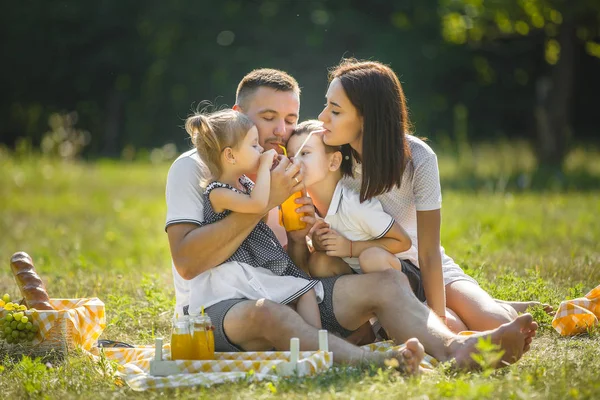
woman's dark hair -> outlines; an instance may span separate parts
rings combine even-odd
[[[395,187],[400,187],[404,171],[411,157],[410,150],[406,136],[410,128],[405,98],[399,79],[391,68],[379,62],[344,59],[340,64],[330,71],[329,81],[338,78],[346,94],[363,120],[362,157],[347,144],[343,146],[342,152],[344,156],[351,153],[356,160],[362,164],[362,181],[360,191],[360,201],[362,202],[389,191]]]

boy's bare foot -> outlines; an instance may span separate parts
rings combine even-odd
[[[471,356],[477,352],[476,346],[479,338],[484,338],[491,337],[492,343],[499,345],[501,349],[504,353],[501,360],[492,367],[500,368],[518,361],[529,348],[538,327],[537,323],[533,321],[531,314],[523,314],[513,321],[502,325],[496,329],[471,335],[472,336],[457,337],[451,347],[453,351],[455,359],[459,368],[471,370],[479,368],[479,365],[475,362]]]
[[[415,338],[411,338],[405,342],[406,347],[400,350],[396,350],[383,353],[377,352],[369,353],[365,360],[368,362],[373,362],[378,365],[392,366],[395,368],[405,372],[410,375],[416,375],[420,373],[420,365],[425,355],[424,346]]]
[[[525,313],[531,307],[542,306],[544,311],[549,315],[554,315],[554,311],[552,306],[548,304],[543,304],[537,301],[526,301],[522,302],[516,301],[502,301],[496,300],[502,303],[507,304],[513,308],[519,313]]]

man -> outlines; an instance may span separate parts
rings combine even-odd
[[[527,350],[537,328],[530,315],[525,315],[495,330],[468,337],[457,337],[425,306],[414,297],[406,276],[397,270],[362,275],[350,275],[322,279],[325,294],[320,309],[323,327],[333,333],[346,338],[375,315],[389,335],[398,342],[407,341],[407,350],[395,356],[413,370],[423,356],[421,342],[429,353],[441,361],[455,359],[458,364],[467,368],[474,366],[471,357],[479,336],[490,336],[494,342],[503,345],[505,363],[515,362]],[[300,169],[283,156],[271,175],[271,190],[268,208],[262,213],[255,215],[233,213],[218,223],[202,225],[202,195],[199,186],[202,162],[193,149],[181,155],[173,164],[169,172],[166,194],[168,209],[166,227],[171,251],[178,312],[184,312],[190,289],[190,281],[200,274],[220,264],[232,255],[262,217],[294,193],[303,189]],[[272,349],[288,349],[290,337],[299,337],[303,349],[318,349],[318,332],[310,326],[290,307],[264,300],[231,299],[211,306],[206,310],[216,327],[215,340],[216,351],[258,351]],[[285,72],[269,69],[258,69],[246,75],[239,84],[234,109],[247,114],[258,127],[260,144],[266,149],[278,149],[278,145],[286,143],[299,118],[300,90],[296,81]],[[306,229],[288,233],[288,252],[296,264],[305,270],[309,253],[305,241],[306,234],[315,221],[314,208],[308,196],[298,199],[298,212],[307,214],[302,218],[307,224]],[[369,353],[331,334],[328,342],[337,362],[358,363],[363,361],[383,363],[382,355]]]

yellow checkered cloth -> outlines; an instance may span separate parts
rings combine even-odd
[[[600,285],[593,289],[582,298],[562,301],[552,321],[552,325],[558,333],[564,336],[574,335],[586,332],[591,327],[597,325],[600,318]]]
[[[102,350],[107,359],[116,361],[119,365],[118,375],[134,390],[141,391],[152,389],[174,388],[199,385],[206,386],[243,379],[255,381],[269,380],[274,381],[280,378],[276,373],[277,364],[290,361],[290,352],[259,352],[215,353],[216,360],[204,361],[181,360],[177,361],[184,373],[178,375],[164,376],[156,376],[150,375],[150,362],[154,357],[154,346],[137,346],[133,348],[106,348],[101,350],[97,348],[92,349],[93,357],[98,358]],[[333,353],[320,351],[305,351],[300,353],[299,368],[303,368],[302,375],[313,375],[324,372],[332,366],[333,358]],[[386,341],[363,346],[365,350],[386,352],[403,348],[403,345],[397,346],[391,341]],[[427,354],[421,366],[425,368],[432,369],[438,362],[432,357]],[[164,345],[163,350],[163,359],[170,359],[170,345]]]
[[[50,303],[56,310],[39,310],[33,311],[27,310],[27,314],[39,328],[39,332],[32,343],[32,347],[44,341],[49,331],[58,323],[64,322],[71,324],[73,335],[73,341],[75,346],[79,346],[85,350],[90,350],[106,326],[105,315],[105,307],[103,302],[97,298],[84,298],[80,299],[50,299]],[[6,312],[2,309],[0,312],[0,318]]]
[[[279,378],[275,372],[278,364],[290,361],[290,352],[247,352],[215,353],[215,360],[200,361],[192,360],[176,360],[183,374],[167,376],[156,376],[150,375],[150,361],[154,359],[155,350],[153,346],[137,346],[133,348],[108,348],[102,349],[94,348],[91,352],[96,359],[100,356],[101,350],[108,359],[115,361],[119,364],[118,373],[133,390],[140,391],[151,389],[173,388],[191,386],[211,386],[215,384],[233,381],[246,378],[253,381],[270,380],[275,380]],[[312,375],[326,371],[332,366],[333,356],[332,352],[315,351],[304,351],[299,354],[300,362],[303,374]],[[170,359],[170,345],[164,345],[163,350],[163,359]]]

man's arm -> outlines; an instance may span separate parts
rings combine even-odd
[[[271,189],[269,197],[269,204],[264,212],[256,214],[246,214],[232,213],[222,220],[215,223],[202,226],[185,222],[172,224],[167,227],[167,232],[173,261],[176,269],[181,277],[188,280],[192,279],[201,273],[222,263],[233,254],[268,210],[280,204],[299,188],[293,179],[299,171],[299,166],[291,165],[288,159],[284,158],[280,161],[278,166],[271,171]]]
[[[198,225],[189,223],[180,223],[171,225],[167,228],[167,232],[171,253],[175,267],[182,278],[187,280],[192,279],[203,272],[222,263],[233,254],[261,219],[262,215],[252,214],[233,213],[220,221],[199,227]]]

